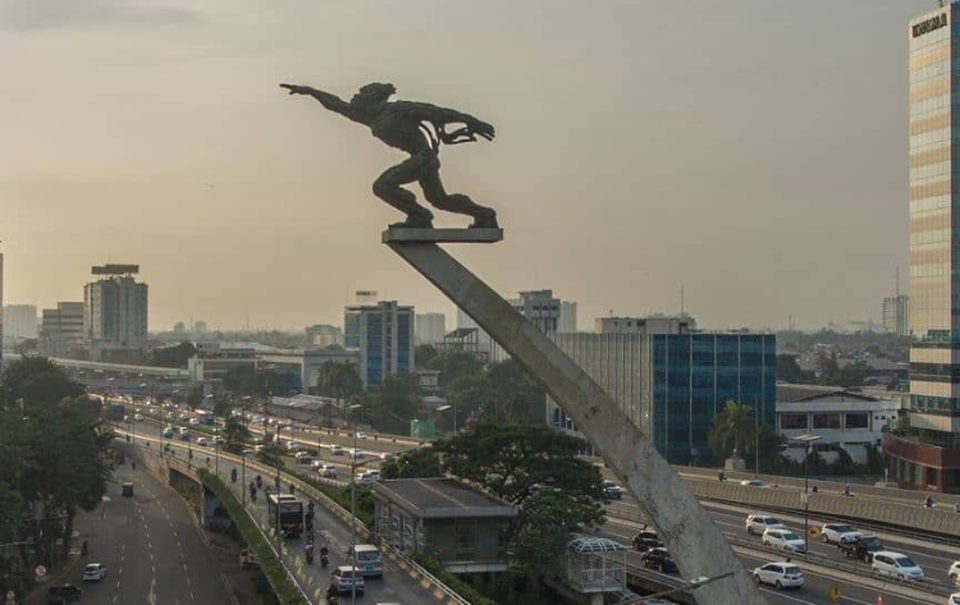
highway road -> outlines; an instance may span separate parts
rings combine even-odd
[[[109,605],[139,603],[154,605],[174,605],[194,603],[209,605],[230,605],[232,601],[219,574],[211,570],[210,554],[201,539],[184,501],[170,488],[142,469],[133,471],[128,464],[117,467],[114,473],[115,482],[109,484],[109,493],[96,511],[79,515],[75,524],[81,540],[88,539],[89,554],[81,557],[78,563],[62,581],[81,587],[84,605]],[[103,563],[107,568],[107,577],[99,582],[82,582],[83,565],[94,562]],[[120,485],[126,481],[133,482],[135,486],[133,498],[122,497]]]
[[[829,546],[817,540],[810,540],[810,551],[817,559],[813,565],[803,561],[793,561],[805,572],[806,586],[799,590],[780,593],[772,589],[766,589],[770,603],[830,603],[830,589],[839,584],[844,595],[843,603],[874,604],[881,594],[886,605],[929,603],[939,605],[946,602],[945,597],[925,591],[925,583],[909,588],[917,595],[911,596],[898,595],[905,587],[898,583],[892,590],[886,582],[872,576],[869,565],[844,558],[835,546]],[[748,511],[729,506],[703,503],[708,513],[724,534],[735,539],[734,548],[744,565],[750,570],[764,563],[785,559],[785,555],[763,551],[759,537],[751,538],[745,533],[744,522]],[[944,587],[947,582],[945,572],[952,561],[960,558],[960,554],[950,552],[933,543],[878,534],[890,548],[910,555],[923,567],[931,582]],[[608,506],[608,523],[600,530],[602,535],[629,545],[645,518],[635,504],[622,500]],[[780,516],[781,521],[802,535],[802,519]],[[843,563],[861,568],[861,574],[850,574],[831,567],[831,563]],[[628,558],[630,563],[640,566],[639,553],[632,553]],[[739,546],[746,540],[748,547]]]
[[[295,570],[302,567],[306,575],[299,580],[306,593],[312,596],[317,589],[325,590],[329,584],[330,573],[336,566],[349,564],[346,553],[352,543],[351,530],[320,503],[316,503],[315,508],[316,549],[325,543],[330,550],[330,567],[324,570],[319,564],[319,552],[312,566],[305,565],[303,552],[304,540],[300,538],[285,540],[286,551],[285,562],[289,569]],[[436,601],[431,592],[420,586],[419,582],[411,578],[390,559],[385,557],[383,579],[368,579],[363,602],[384,602],[425,605]],[[240,499],[243,482],[241,476],[242,466],[222,455],[219,462],[220,474]],[[138,423],[138,446],[148,442],[154,450],[159,446],[160,427],[152,423]],[[264,528],[267,517],[266,497],[261,489],[255,502],[251,502],[247,493],[247,505]],[[211,449],[193,445],[194,462],[201,465],[207,464],[206,458],[210,457],[209,468],[214,471],[216,460],[215,453]],[[249,463],[246,472],[247,485],[260,472],[265,486],[273,484],[274,473],[252,470]],[[183,442],[163,440],[176,451],[179,459],[186,460],[189,445]],[[229,479],[230,471],[235,468],[238,473],[237,484],[232,484]],[[282,484],[285,492],[289,491],[288,484],[285,480]]]

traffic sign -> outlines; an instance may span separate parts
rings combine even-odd
[[[35,572],[37,577],[40,578],[44,577],[46,575],[47,571],[45,567],[39,564],[36,568]]]
[[[820,535],[821,531],[819,526],[814,525],[809,528],[809,533],[811,537],[816,538]]]
[[[834,584],[830,591],[830,598],[833,603],[839,603],[842,597],[842,590],[838,584]]]

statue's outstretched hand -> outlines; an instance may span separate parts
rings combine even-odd
[[[286,84],[284,83],[279,86],[288,90],[290,95],[299,94],[309,94],[312,90],[310,87],[290,84]]]
[[[495,136],[495,129],[493,125],[480,120],[474,119],[467,125],[472,132],[472,133],[481,136],[491,142]]]

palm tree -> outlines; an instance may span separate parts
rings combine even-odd
[[[728,400],[722,412],[715,416],[710,434],[711,449],[717,454],[726,451],[732,441],[733,447],[732,457],[737,457],[741,451],[741,444],[752,438],[755,426],[751,407]]]
[[[321,367],[320,380],[321,391],[328,396],[332,395],[337,401],[337,407],[342,409],[346,398],[355,394],[362,390],[362,384],[355,364],[351,362],[327,362]]]

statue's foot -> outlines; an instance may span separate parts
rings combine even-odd
[[[476,217],[470,227],[471,228],[499,228],[496,213],[492,211],[489,215],[480,216]]]
[[[408,217],[405,221],[396,223],[389,225],[390,228],[433,228],[432,218],[428,217]]]

